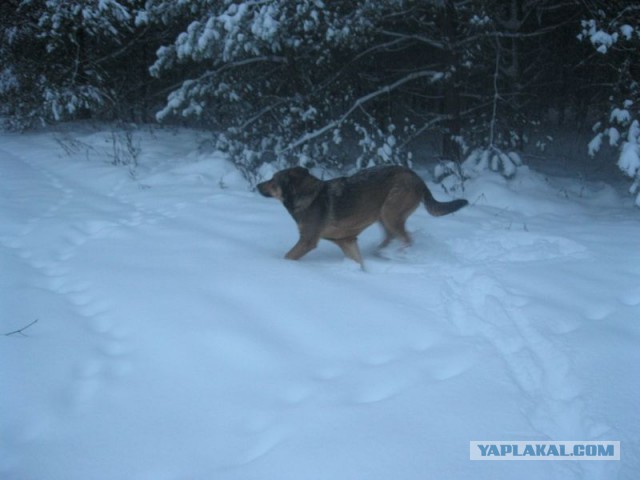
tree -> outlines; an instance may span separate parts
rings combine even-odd
[[[401,0],[324,2],[320,0],[255,2],[222,2],[212,6],[203,0],[190,3],[190,14],[195,17],[173,43],[161,48],[151,72],[159,77],[180,69],[187,77],[169,96],[166,106],[157,114],[160,121],[171,117],[196,118],[204,124],[223,129],[230,149],[237,144],[251,148],[236,148],[236,160],[247,170],[253,170],[262,162],[274,159],[282,163],[306,162],[310,158],[342,163],[335,145],[341,143],[341,151],[355,146],[358,150],[356,165],[363,166],[374,163],[405,162],[411,158],[402,150],[413,136],[439,128],[443,139],[442,148],[446,155],[456,155],[464,110],[470,99],[464,99],[464,76],[473,69],[474,45],[466,37],[483,25],[475,19],[477,7],[464,1],[420,2]],[[148,13],[149,23],[168,16],[183,17],[183,11],[151,8]]]
[[[472,112],[463,124],[460,137],[464,146],[465,160],[460,169],[448,161],[440,167],[438,177],[443,179],[450,174],[462,177],[471,175],[476,171],[488,169],[498,172],[508,178],[513,177],[522,162],[521,156],[532,134],[536,133],[549,107],[555,107],[564,111],[566,79],[562,77],[564,60],[551,56],[556,49],[549,48],[576,18],[575,4],[570,1],[561,3],[545,0],[484,1],[482,15],[472,18],[478,26],[475,35],[466,34],[462,39],[463,43],[472,41],[476,47],[473,53],[477,72],[466,94],[475,98]]]
[[[589,153],[594,156],[600,149],[603,141],[607,138],[610,145],[619,149],[618,166],[625,174],[633,179],[629,192],[636,197],[636,205],[640,207],[640,71],[637,54],[640,49],[640,5],[611,4],[603,1],[592,17],[582,21],[582,30],[579,36],[581,40],[590,42],[598,53],[591,62],[608,86],[609,102],[603,109],[602,118],[594,127],[596,134],[589,145]]]
[[[533,132],[551,121],[548,111],[555,110],[555,122],[579,130],[598,111],[601,118],[591,152],[606,140],[620,150],[619,166],[635,180],[631,190],[638,191],[638,67],[634,57],[638,47],[638,5],[600,0],[372,0],[197,0],[173,2],[162,0],[46,0],[7,0],[0,4],[0,111],[16,128],[81,118],[127,121],[165,121],[209,128],[250,180],[264,163],[283,168],[292,164],[361,167],[382,163],[411,163],[415,139],[433,146],[434,157],[450,162],[442,172],[459,171],[462,159],[467,170],[488,168],[512,177]],[[582,19],[581,42],[574,41]]]
[[[144,119],[152,106],[147,104],[149,96],[145,89],[151,79],[146,70],[154,50],[153,43],[161,43],[152,32],[140,26],[139,13],[143,0],[83,0],[71,2],[63,0],[50,0],[43,2],[20,0],[2,4],[0,63],[0,99],[3,105],[4,114],[8,115],[13,126],[19,128],[77,118]]]
[[[566,25],[571,15],[571,2],[559,6],[549,0],[474,1],[456,0],[432,1],[380,0],[325,2],[318,0],[273,0],[268,2],[230,1],[216,3],[200,0],[172,7],[160,2],[150,2],[146,14],[149,24],[184,22],[182,30],[173,43],[161,47],[151,71],[159,79],[182,72],[182,79],[169,94],[165,107],[158,113],[158,120],[185,119],[225,132],[222,138],[244,171],[253,171],[263,162],[275,161],[281,165],[314,162],[344,164],[343,153],[348,150],[358,167],[379,163],[403,163],[412,159],[406,147],[419,135],[438,135],[441,157],[458,160],[475,146],[498,152],[491,164],[509,176],[515,171],[514,154],[499,155],[500,149],[521,150],[533,122],[528,113],[538,102],[531,92],[546,80],[543,52],[549,48],[541,41]]]

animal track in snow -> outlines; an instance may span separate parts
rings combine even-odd
[[[24,218],[16,217],[12,225],[23,225],[4,232],[0,237],[0,243],[33,268],[41,277],[39,284],[47,290],[65,300],[77,315],[77,319],[85,322],[93,355],[79,359],[75,373],[71,375],[68,391],[72,406],[79,407],[92,400],[108,381],[126,375],[131,371],[132,365],[128,357],[131,348],[127,345],[126,334],[118,331],[109,315],[111,304],[88,282],[81,279],[73,262],[78,250],[92,240],[108,237],[114,230],[144,224],[146,214],[114,198],[101,198],[88,191],[91,202],[85,198],[85,194],[65,185],[58,177],[36,162],[21,157],[22,162],[11,172],[15,175],[21,175],[40,179],[39,190],[40,195],[47,194],[37,203],[43,206],[40,211],[33,210],[27,212],[30,216]],[[113,220],[95,220],[108,211]],[[71,317],[64,321],[76,321]],[[89,219],[78,222],[78,218]]]
[[[590,418],[580,397],[581,391],[571,367],[568,357],[545,336],[539,333],[523,311],[526,306],[522,299],[508,293],[492,278],[485,276],[474,276],[460,282],[449,279],[447,288],[443,290],[443,303],[447,306],[448,316],[462,334],[480,334],[494,347],[507,366],[516,384],[532,400],[528,408],[534,428],[551,438],[562,438],[567,435],[588,437],[591,428],[595,422]],[[463,304],[456,297],[459,291],[471,292],[468,301]]]
[[[256,461],[267,455],[279,445],[284,440],[285,434],[281,429],[273,428],[259,434],[256,439],[252,442],[252,446],[245,452],[244,457],[237,463],[246,465]]]
[[[630,288],[626,291],[622,292],[619,297],[619,301],[625,305],[633,307],[640,305],[640,286],[635,286]]]
[[[301,403],[308,399],[312,395],[313,391],[313,387],[305,384],[299,383],[285,388],[282,395],[284,400],[290,405],[296,405]]]

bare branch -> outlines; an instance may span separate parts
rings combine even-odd
[[[408,144],[423,133],[429,130],[439,123],[446,120],[450,120],[452,116],[450,115],[438,115],[426,122],[417,130],[407,137],[398,147],[403,148]]]
[[[384,35],[389,36],[400,39],[409,40],[414,40],[423,43],[427,44],[441,50],[445,48],[444,43],[440,42],[424,36],[423,35],[407,34],[385,30],[380,31]]]
[[[3,334],[6,336],[10,336],[16,334],[18,334],[22,336],[27,336],[22,332],[27,329],[33,325],[38,322],[38,318],[27,325],[17,330]]]

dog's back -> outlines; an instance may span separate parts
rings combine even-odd
[[[415,186],[406,181],[406,172],[413,173],[410,170],[395,166],[387,166],[385,167],[374,167],[360,171],[349,177],[336,178],[327,182],[328,192],[331,203],[331,213],[338,219],[348,218],[352,215],[372,211],[380,211],[390,192],[394,187],[399,188],[404,183],[407,191],[415,190]]]
[[[431,215],[440,216],[455,212],[469,203],[465,200],[456,200],[448,202],[440,202],[435,200],[423,180],[414,172],[406,167],[398,166],[379,166],[362,170],[351,176],[338,178],[327,182],[333,206],[333,212],[336,218],[347,217],[352,214],[364,211],[374,210],[379,211],[387,201],[393,201],[394,196],[402,197],[402,201],[396,203],[411,204],[417,207],[420,201],[424,202],[427,209]]]

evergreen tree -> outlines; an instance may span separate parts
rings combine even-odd
[[[150,33],[140,27],[138,15],[143,0],[83,0],[70,2],[65,0],[51,0],[45,1],[22,0],[3,3],[0,24],[0,99],[3,105],[3,113],[9,117],[14,128],[23,128],[39,124],[79,118],[136,119],[145,116],[137,102],[147,97],[140,92],[150,79],[147,68],[155,49],[148,47]]]
[[[600,121],[594,125],[595,136],[589,144],[589,153],[594,156],[600,149],[603,141],[608,140],[609,145],[619,149],[618,166],[625,174],[634,180],[630,188],[630,193],[636,196],[636,204],[640,207],[640,63],[637,58],[640,47],[640,5],[631,5],[602,2],[593,17],[582,21],[582,30],[579,36],[581,40],[591,43],[597,52],[591,59],[590,63],[597,71],[604,84],[610,86],[608,90],[608,101],[602,107],[602,116]]]
[[[589,151],[594,154],[605,141],[620,149],[619,167],[635,180],[631,190],[640,191],[638,86],[639,6],[627,2],[527,0],[272,0],[260,2],[241,0],[198,0],[171,2],[164,0],[8,0],[0,4],[0,111],[15,129],[78,118],[176,122],[210,129],[248,177],[254,176],[262,164],[273,163],[276,168],[293,164],[362,167],[380,163],[410,163],[413,140],[429,141],[440,158],[449,162],[438,170],[441,175],[488,168],[512,177],[530,138],[539,125],[550,125],[549,111],[557,112],[553,121],[580,130],[595,114],[601,117]]]

